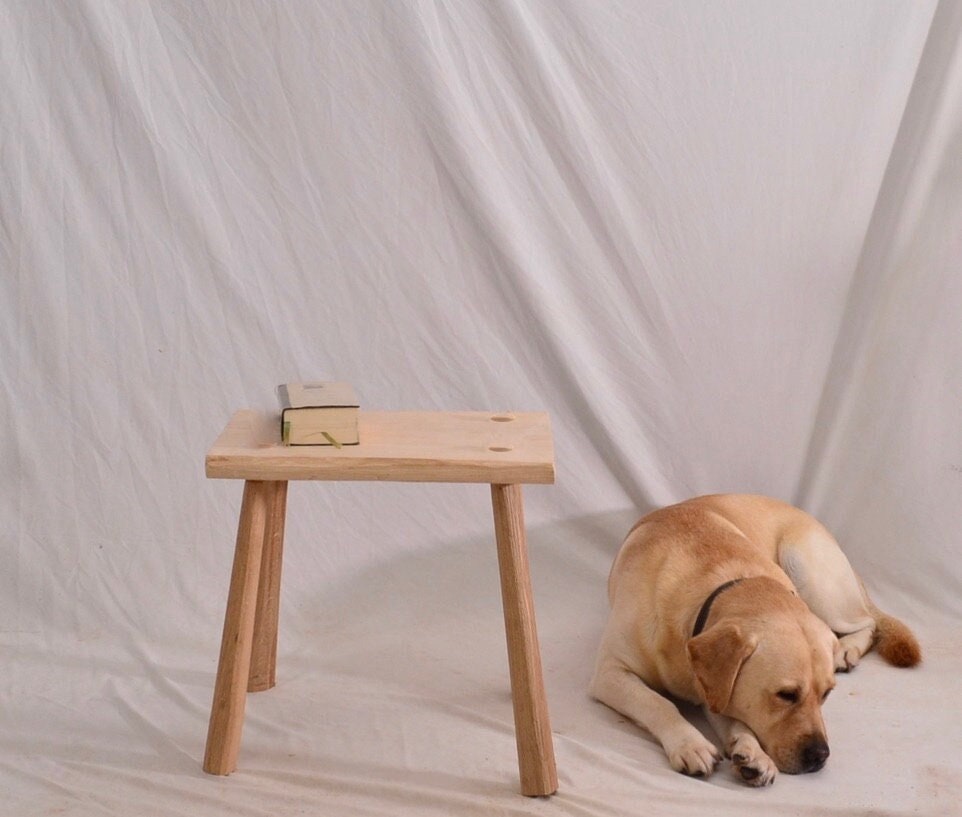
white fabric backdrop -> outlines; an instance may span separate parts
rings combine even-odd
[[[962,158],[962,9],[955,3],[428,2],[0,1],[0,398],[3,408],[0,504],[1,814],[166,814],[635,813],[656,796],[662,813],[919,813],[948,815],[959,774],[957,689],[962,573],[956,554],[962,504]],[[829,523],[878,598],[920,632],[928,655],[923,669],[903,674],[870,660],[827,711],[834,758],[820,775],[780,779],[768,794],[743,791],[722,768],[707,785],[673,775],[650,740],[586,697],[585,687],[605,610],[604,577],[622,535],[640,511],[702,492],[759,491],[800,503]],[[516,797],[516,770],[487,492],[471,486],[297,485],[290,492],[278,688],[251,699],[239,773],[222,781],[199,773],[241,486],[204,480],[202,455],[235,407],[269,405],[275,383],[324,375],[352,380],[367,408],[549,410],[557,439],[558,484],[526,491],[536,595],[562,790],[548,803]]]

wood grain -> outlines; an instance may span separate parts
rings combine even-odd
[[[555,793],[558,784],[552,737],[544,686],[531,586],[524,525],[522,490],[520,485],[491,485],[500,574],[522,794],[529,796],[545,796]]]
[[[273,687],[276,682],[276,663],[279,620],[279,601],[286,511],[287,481],[268,482],[268,512],[260,567],[248,688],[250,692],[264,691]]]
[[[242,732],[250,666],[259,577],[268,512],[269,483],[249,481],[245,484],[226,611],[218,669],[216,678],[203,769],[210,774],[227,775],[235,770]]]
[[[206,455],[207,477],[278,481],[297,480],[331,480],[525,484],[554,482],[554,455],[549,416],[545,413],[487,412],[360,412],[360,444],[355,446],[285,446],[280,443],[279,431],[252,410],[237,411]]]

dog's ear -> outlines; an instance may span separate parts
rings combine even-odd
[[[736,624],[720,624],[687,641],[687,652],[694,675],[697,689],[712,712],[721,713],[728,706],[737,676],[743,663],[754,651],[757,645],[757,638],[753,635],[746,635]]]

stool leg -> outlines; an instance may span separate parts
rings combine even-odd
[[[267,520],[260,566],[248,692],[255,692],[270,689],[275,685],[278,630],[280,585],[288,483],[284,481],[269,482]]]
[[[219,663],[215,685],[203,769],[210,774],[226,775],[235,770],[243,723],[250,664],[260,566],[267,521],[270,490],[269,483],[248,480],[245,484],[226,611]]]
[[[522,793],[528,796],[545,796],[557,791],[557,774],[540,658],[525,536],[521,485],[491,485],[500,573]]]

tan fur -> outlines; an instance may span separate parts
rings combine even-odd
[[[791,773],[817,770],[829,755],[821,704],[834,685],[834,672],[852,669],[877,638],[880,655],[897,666],[913,666],[922,658],[918,643],[905,624],[877,610],[837,544],[825,528],[805,512],[779,501],[757,496],[719,495],[695,499],[648,514],[631,530],[613,564],[608,586],[611,612],[602,641],[592,688],[593,696],[636,721],[660,740],[674,769],[696,775],[709,775],[721,757],[716,747],[688,723],[663,693],[703,705],[740,777],[753,786],[772,782],[778,770]],[[732,579],[742,580],[715,598],[702,634],[692,637],[695,621],[705,600],[719,586]]]

